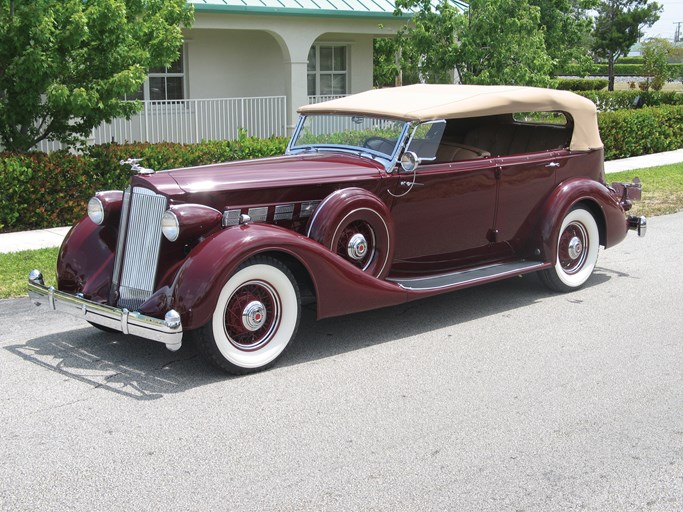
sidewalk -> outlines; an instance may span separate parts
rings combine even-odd
[[[5,253],[59,246],[70,228],[65,227],[32,231],[0,234],[0,253]],[[683,162],[683,149],[673,151],[605,162],[605,173],[611,173]]]

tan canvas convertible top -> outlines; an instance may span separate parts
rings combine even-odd
[[[570,92],[540,88],[513,86],[488,86],[432,84],[419,84],[408,86],[372,90],[325,102],[299,107],[300,114],[336,114],[369,115],[419,122],[441,119],[451,119],[539,111],[560,111],[569,114],[575,122],[570,146],[571,150],[586,151],[603,147],[598,131],[596,106],[590,100]]]

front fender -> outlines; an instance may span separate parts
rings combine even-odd
[[[581,203],[591,210],[600,228],[600,243],[606,247],[611,247],[624,239],[628,230],[628,223],[624,210],[606,186],[594,180],[585,178],[572,178],[561,183],[553,192],[546,201],[542,210],[542,223],[540,231],[540,243],[545,261],[555,261],[557,249],[556,244],[562,221],[569,211],[576,205]]]
[[[91,300],[97,302],[108,302],[117,238],[117,230],[109,225],[96,225],[86,215],[73,226],[66,236],[60,249],[57,261],[57,288],[61,291],[72,293],[82,293]]]
[[[183,327],[188,330],[199,328],[211,319],[221,288],[241,263],[258,254],[268,253],[277,257],[278,253],[295,258],[309,274],[316,294],[318,318],[342,315],[401,303],[407,300],[407,293],[395,284],[380,280],[366,274],[314,240],[287,229],[267,224],[248,224],[225,229],[208,238],[193,249],[178,272],[172,288],[173,306],[181,315]]]

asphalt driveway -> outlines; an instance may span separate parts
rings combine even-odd
[[[392,308],[317,322],[307,312],[297,344],[274,370],[242,378],[231,378],[205,365],[189,345],[176,354],[153,342],[102,333],[81,321],[31,306],[28,299],[0,301],[0,510],[332,510],[569,511],[683,510],[683,275],[679,269],[683,250],[683,217],[682,213],[650,219],[648,236],[640,240],[632,233],[623,244],[601,253],[596,273],[585,289],[567,295],[549,294],[532,275]]]

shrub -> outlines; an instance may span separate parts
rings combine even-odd
[[[600,132],[605,148],[605,156],[606,160],[649,154],[683,148],[683,105],[648,107],[636,110],[621,110],[613,112],[604,112],[599,114],[599,124]]]
[[[283,154],[288,139],[278,138],[261,139],[244,136],[232,141],[213,141],[186,145],[170,143],[152,144],[145,143],[120,145],[110,144],[86,147],[82,155],[74,155],[63,152],[47,154],[37,152],[24,154],[0,153],[0,232],[47,228],[72,224],[85,214],[88,199],[98,190],[124,189],[133,173],[128,166],[123,166],[118,162],[131,157],[142,158],[141,166],[159,170]]]
[[[655,91],[643,92],[636,90],[630,90],[628,91],[593,91],[579,92],[577,93],[593,101],[601,112],[613,111],[623,109],[632,109],[636,107],[636,98],[640,97],[643,106],[683,105],[683,94],[678,94],[674,92],[659,92]]]
[[[557,88],[562,90],[577,91],[597,91],[606,88],[608,84],[608,80],[604,79],[574,78],[576,79],[558,79],[558,84]]]
[[[631,57],[625,56],[627,57],[621,57],[618,59],[617,64],[635,64],[642,65],[645,59],[641,56],[629,56]]]
[[[643,64],[615,64],[614,69],[615,75],[630,76],[643,76],[644,74]],[[674,77],[683,75],[683,64],[668,64],[669,69]],[[608,73],[608,64],[598,64],[593,74],[599,76],[606,76]]]

